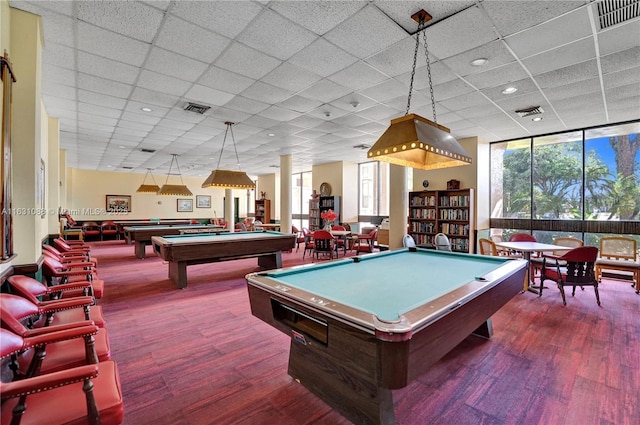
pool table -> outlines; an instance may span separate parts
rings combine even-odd
[[[181,289],[187,287],[187,266],[191,265],[255,257],[258,257],[258,265],[265,269],[273,269],[282,267],[282,260],[281,251],[288,251],[295,247],[296,234],[269,231],[271,232],[237,232],[213,234],[188,234],[177,236],[152,236],[151,240],[154,252],[169,264],[168,275],[177,287]]]
[[[191,229],[207,229],[213,231],[222,231],[223,226],[217,225],[196,225],[186,224],[184,225],[154,225],[132,226],[126,226],[123,228],[125,240],[127,244],[133,243],[136,257],[142,260],[146,255],[145,250],[147,245],[151,244],[151,236],[180,235],[182,230]]]
[[[491,316],[521,290],[526,268],[526,261],[486,256],[438,251],[419,248],[407,248],[328,262],[250,274],[246,276],[252,314],[272,326],[291,336],[288,373],[307,388],[352,421],[359,424],[395,424],[392,390],[405,387],[472,333],[488,338],[492,335]]]

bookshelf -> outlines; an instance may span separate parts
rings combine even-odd
[[[320,202],[319,197],[316,197],[309,200],[309,230],[312,231],[319,229],[321,226],[320,212],[319,208]]]
[[[261,199],[255,201],[255,220],[266,224],[270,223],[271,218],[270,213],[271,208],[269,199]]]
[[[451,243],[453,251],[470,253],[474,252],[474,202],[473,189],[458,189],[454,190],[438,190],[409,192],[408,233],[413,237],[418,246],[433,247],[435,235],[440,232],[447,235]]]

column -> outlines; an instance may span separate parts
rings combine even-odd
[[[407,233],[408,199],[407,176],[407,167],[390,164],[389,171],[389,215],[390,219],[389,236],[389,250],[402,248],[402,237]]]
[[[292,171],[292,155],[281,155],[280,158],[280,221],[281,226],[280,228],[281,232],[290,233],[292,229],[292,177],[291,179]]]

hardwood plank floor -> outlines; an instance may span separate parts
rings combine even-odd
[[[178,291],[167,276],[167,266],[148,249],[146,260],[135,259],[132,247],[119,241],[92,243],[94,256],[99,258],[99,277],[105,280],[105,296],[101,301],[106,318],[113,358],[118,362],[125,403],[125,423],[130,425],[163,424],[337,425],[350,423],[287,375],[289,338],[251,315],[244,276],[258,269],[256,259],[190,266],[188,288]],[[518,295],[493,317],[494,335],[490,341],[470,336],[427,373],[408,386],[394,392],[397,422],[404,425],[441,424],[533,424],[576,425],[595,424],[636,425],[640,423],[640,298],[627,283],[607,279],[601,286],[602,307],[598,307],[591,287],[569,297],[564,307],[558,290],[551,286],[541,298],[529,293]],[[282,254],[285,267],[302,263],[302,251]]]

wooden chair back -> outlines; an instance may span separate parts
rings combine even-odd
[[[637,244],[635,240],[627,237],[619,236],[610,236],[600,238],[600,250],[599,254],[601,258],[605,258],[619,260],[637,261]]]
[[[498,256],[498,253],[497,248],[493,240],[485,238],[480,238],[478,242],[479,242],[479,247],[481,255]]]

